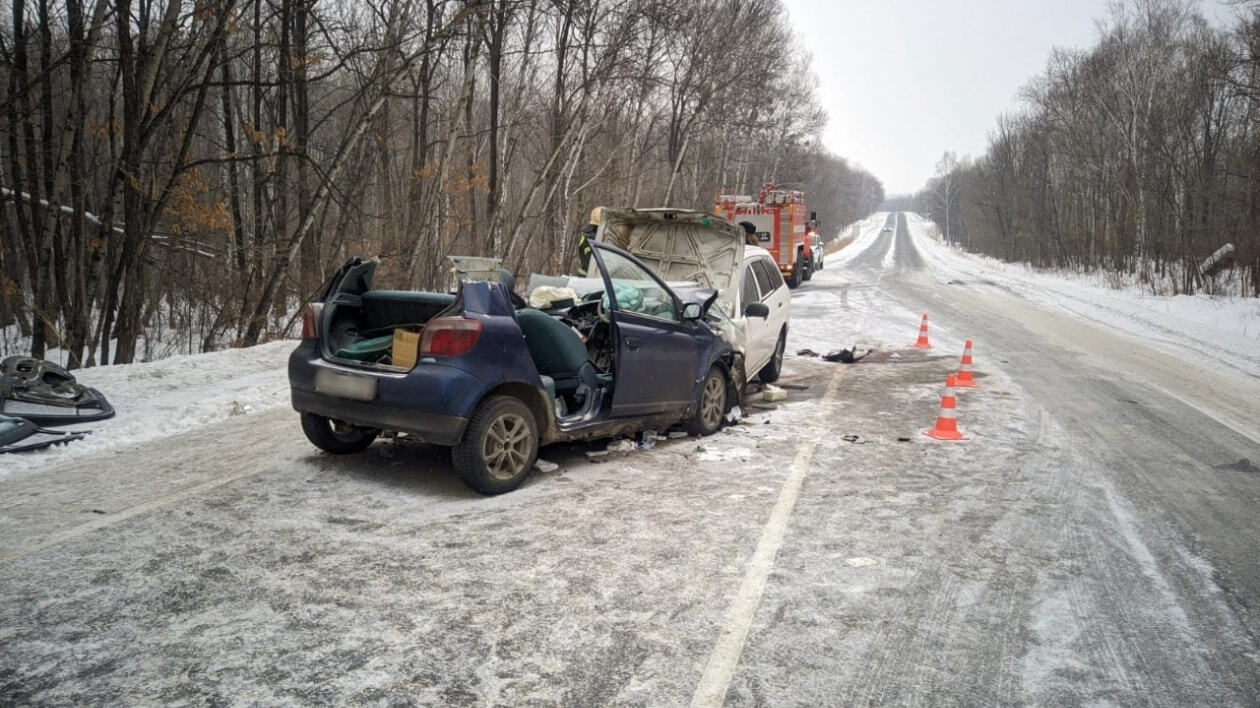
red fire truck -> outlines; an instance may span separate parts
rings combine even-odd
[[[751,223],[761,247],[768,250],[774,258],[789,286],[795,288],[803,281],[811,279],[813,262],[812,237],[817,230],[816,214],[807,212],[803,192],[778,188],[773,183],[767,182],[756,197],[727,194],[719,195],[715,201],[714,213],[738,224]]]

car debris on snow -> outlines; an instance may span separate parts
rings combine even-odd
[[[79,384],[73,375],[56,363],[35,358],[13,355],[0,361],[0,413],[25,419],[36,425],[65,425],[102,420],[114,416],[115,411],[99,390]]]
[[[553,472],[559,469],[559,465],[557,464],[540,458],[535,460],[534,469],[542,473],[548,473]]]
[[[22,418],[12,417],[0,414],[0,453],[33,451],[81,439],[92,431],[60,431],[41,428],[30,421]]]
[[[777,386],[771,385],[767,385],[762,392],[762,400],[769,402],[774,402],[784,400],[787,398],[787,392],[783,389]]]
[[[825,361],[849,364],[857,362],[869,355],[875,350],[869,348],[863,353],[859,355],[856,345],[851,349],[843,349],[830,352],[821,358]]]

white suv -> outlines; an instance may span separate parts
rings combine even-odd
[[[744,258],[732,290],[737,295],[731,318],[744,333],[745,369],[749,377],[757,374],[761,381],[768,383],[777,380],[781,371],[790,316],[790,292],[772,256],[762,248],[749,246],[744,249]]]
[[[824,263],[824,255],[825,246],[820,235],[816,234],[812,234],[811,251],[813,255],[813,260],[812,271],[818,271],[823,269]]]

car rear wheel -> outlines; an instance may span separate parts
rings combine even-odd
[[[686,422],[687,431],[693,435],[706,436],[712,434],[718,430],[726,411],[727,391],[726,379],[722,371],[716,366],[711,368],[702,384],[700,403],[696,415]]]
[[[379,434],[381,430],[356,426],[313,413],[301,413],[302,429],[309,441],[325,452],[333,454],[349,454],[361,451],[369,446]]]
[[[776,346],[774,353],[770,361],[763,367],[759,373],[760,380],[764,383],[772,383],[778,380],[781,372],[786,344],[786,333],[781,331]]]
[[[804,281],[808,281],[812,278],[813,270],[813,259],[804,259],[802,254],[798,254],[798,267],[802,268],[803,272],[802,277]]]
[[[530,409],[518,399],[506,396],[493,396],[480,403],[470,420],[462,440],[452,450],[453,464],[465,484],[479,493],[489,495],[506,493],[519,487],[536,461],[539,441],[537,424]]]

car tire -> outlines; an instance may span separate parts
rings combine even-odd
[[[379,435],[380,430],[355,426],[312,413],[301,413],[302,429],[309,441],[322,450],[332,454],[352,454],[366,449]]]
[[[777,341],[776,348],[771,359],[760,371],[758,375],[761,382],[766,383],[772,383],[778,380],[782,367],[786,344],[786,332],[782,330]]]
[[[720,427],[727,409],[727,384],[725,375],[719,367],[713,366],[708,372],[701,386],[700,402],[695,416],[685,422],[687,432],[693,435],[706,436],[715,433]]]
[[[508,396],[493,396],[484,400],[477,408],[470,419],[462,439],[452,450],[453,465],[464,483],[476,492],[486,495],[502,494],[517,489],[528,475],[537,458],[539,442],[538,426],[531,410],[519,399]]]
[[[798,266],[802,271],[802,278],[804,281],[808,281],[812,278],[813,272],[813,263],[812,259],[803,260],[803,254],[798,254],[798,258],[797,260]],[[804,265],[802,268],[802,261]]]

